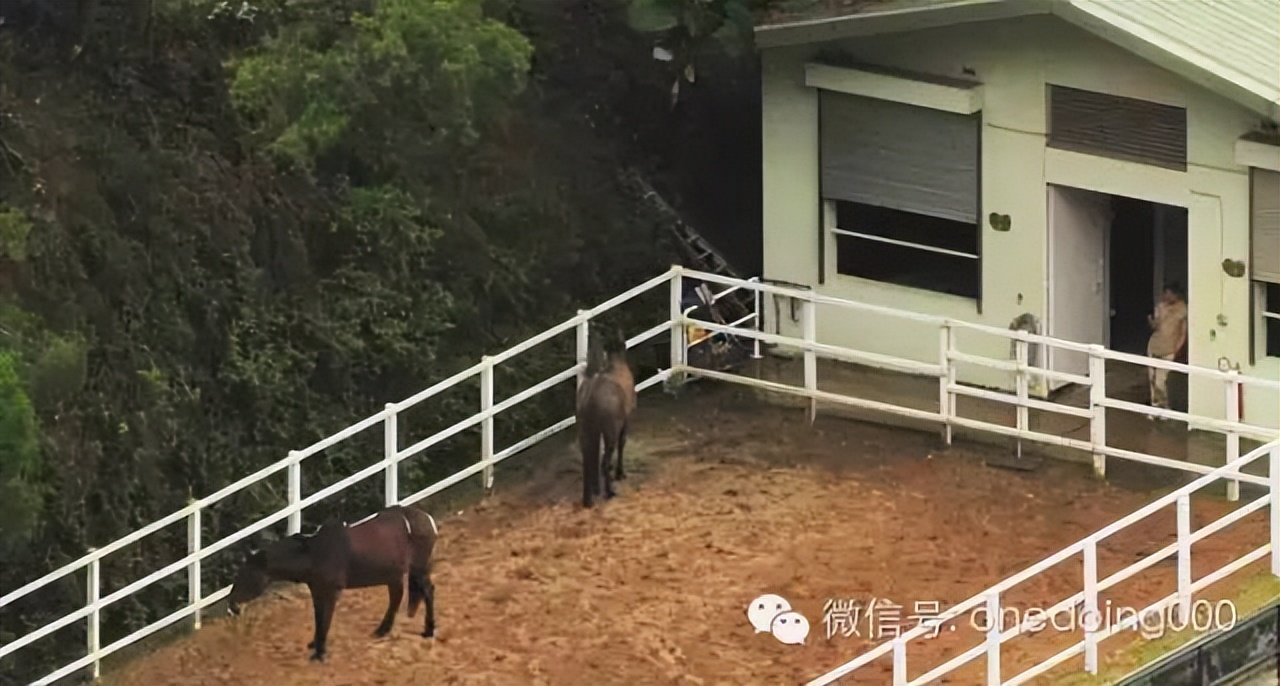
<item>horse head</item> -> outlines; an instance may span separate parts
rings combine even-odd
[[[267,551],[255,547],[250,547],[245,560],[237,572],[232,588],[228,596],[228,615],[237,616],[241,615],[241,605],[258,597],[265,591],[270,581],[267,571]]]
[[[305,559],[309,538],[315,534],[296,534],[283,538],[279,538],[263,530],[255,541],[247,544],[245,560],[238,571],[228,597],[228,615],[239,616],[242,605],[262,595],[273,580],[293,580],[288,571],[298,568],[300,559]]]

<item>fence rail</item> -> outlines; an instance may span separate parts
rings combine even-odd
[[[1193,594],[1269,555],[1272,575],[1280,576],[1280,442],[1271,442],[1161,498],[1030,567],[941,613],[934,621],[940,624],[984,606],[991,627],[983,643],[912,679],[908,679],[906,654],[910,641],[931,635],[934,626],[921,625],[808,682],[808,686],[824,686],[890,654],[893,660],[893,686],[914,686],[928,683],[985,655],[988,669],[985,683],[989,686],[1018,686],[1078,655],[1083,655],[1085,672],[1098,674],[1098,645],[1107,638],[1136,627],[1150,613],[1163,611],[1176,604],[1180,622],[1190,622]],[[1083,604],[1081,617],[1084,639],[1010,678],[1005,680],[1000,662],[1000,648],[1004,643],[1034,628],[1034,622],[1026,619],[1005,630],[1002,626],[1001,595],[1076,555],[1083,557],[1083,590],[1043,611],[1046,617]],[[1089,613],[1099,617],[1099,593],[1171,557],[1177,560],[1177,591],[1104,630],[1082,619]],[[1177,541],[1099,581],[1098,577],[1097,546],[1103,540],[1171,505],[1176,508]],[[1269,493],[1196,531],[1191,531],[1191,497],[1195,492],[1222,479],[1233,477],[1244,467],[1265,456],[1269,458]],[[1191,577],[1191,546],[1251,514],[1269,506],[1271,516],[1269,542],[1195,581]]]
[[[199,628],[203,611],[226,597],[229,587],[202,594],[202,561],[283,520],[289,533],[300,532],[305,509],[377,474],[382,474],[385,504],[414,504],[478,474],[485,488],[492,487],[494,466],[574,424],[572,415],[499,451],[494,443],[494,419],[502,413],[581,374],[586,365],[591,320],[639,296],[665,286],[671,295],[666,319],[626,341],[629,349],[669,333],[670,364],[637,385],[639,390],[701,376],[809,398],[812,417],[819,402],[847,405],[942,423],[948,443],[956,426],[1090,451],[1100,474],[1105,457],[1114,457],[1267,486],[1270,480],[1242,472],[1238,437],[1275,438],[1275,430],[1241,422],[1238,404],[1228,403],[1226,420],[1136,406],[1106,396],[1104,361],[1119,360],[1221,380],[1232,398],[1242,385],[1280,392],[1280,382],[1112,352],[1102,348],[1033,334],[838,299],[808,291],[675,267],[512,348],[481,361],[312,445],[189,504],[183,508],[0,597],[0,609],[74,573],[84,575],[87,589],[85,605],[0,647],[0,660],[16,655],[31,644],[79,621],[87,624],[86,654],[33,683],[46,685],[85,669],[96,679],[103,658],[187,617]],[[1108,407],[1194,422],[1228,435],[1228,464],[1218,469],[1107,446],[1105,426]],[[928,362],[819,343],[816,339],[816,306],[821,304],[856,312],[895,317],[938,327],[939,352],[935,362]],[[804,387],[689,366],[688,351],[708,339],[690,343],[685,336],[689,323],[711,332],[752,340],[756,358],[762,343],[802,349],[804,353]],[[938,410],[925,410],[818,390],[817,357],[821,356],[938,378]],[[187,523],[187,555],[107,595],[101,595],[101,560],[174,524]],[[100,643],[101,610],[175,574],[187,575],[187,603],[172,613],[105,646]],[[205,542],[201,536],[202,512],[231,495],[283,472],[287,479],[287,506],[217,541]],[[480,427],[480,454],[474,464],[414,494],[400,494],[399,466],[403,461],[471,428]],[[494,369],[534,347],[572,331],[576,339],[573,366],[503,400],[494,401]],[[383,432],[383,458],[303,498],[301,489],[303,464],[311,456],[380,425]],[[480,391],[475,415],[401,449],[399,416],[411,407],[478,377]],[[752,290],[754,313],[724,325],[692,318],[682,303],[686,279],[725,287],[714,299],[739,290]],[[764,332],[761,317],[765,297],[792,299],[802,304],[803,339]],[[1055,372],[1026,364],[1029,344],[1089,354],[1090,374],[1086,377]],[[1028,397],[1030,380],[1052,378],[1089,386],[1089,407],[1075,408]],[[1027,412],[1031,409],[1061,413],[1090,421],[1090,440],[1070,439],[1029,429]],[[955,409],[959,396],[979,397],[1017,407],[1017,426],[1010,427],[960,416]],[[976,364],[1016,374],[1015,393],[973,388],[956,382],[957,364]],[[971,330],[1013,341],[1017,353],[1013,362],[958,350],[956,331]]]

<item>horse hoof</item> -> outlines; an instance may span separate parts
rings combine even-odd
[[[426,639],[430,639],[434,637],[434,629],[430,629],[432,630],[427,630],[422,633],[422,637]]]
[[[615,475],[615,481],[621,481],[626,479],[627,474],[624,472],[617,472]]]
[[[311,655],[310,660],[314,662],[324,662],[325,658],[325,654],[316,652]]]
[[[390,628],[385,629],[379,628],[374,631],[372,635],[376,638],[383,638],[387,636],[390,632]]]

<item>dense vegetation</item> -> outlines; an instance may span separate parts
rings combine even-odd
[[[498,0],[0,0],[0,590],[7,591],[207,494],[372,412],[664,269],[673,256],[653,221],[619,191],[614,174],[622,164],[637,165],[684,198],[688,212],[743,229],[752,219],[751,155],[758,123],[749,113],[755,83],[741,49],[743,1],[688,2],[714,14],[700,19],[673,2],[554,2]],[[0,644],[83,603],[85,582],[78,574],[0,612]],[[104,595],[184,554],[185,528],[174,527],[149,543],[108,558],[103,567]],[[103,645],[156,618],[186,594],[179,574],[104,614]],[[0,664],[0,682],[28,679],[83,653],[80,623]],[[204,522],[209,541],[281,506],[281,493],[259,489],[236,498]],[[367,465],[372,455],[356,446],[307,463],[308,492]],[[563,368],[570,354],[563,346],[535,353],[504,377],[508,393]],[[564,415],[565,397],[552,395],[503,420],[503,433],[523,436]],[[438,451],[401,478],[421,485],[475,455]],[[422,422],[446,426],[476,409],[471,397],[433,402]],[[368,511],[379,499],[372,487],[333,504]],[[654,36],[671,43],[672,61],[652,59]],[[226,581],[225,567],[205,572],[209,590]]]

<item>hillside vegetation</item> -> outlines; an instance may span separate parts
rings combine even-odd
[[[750,110],[755,84],[749,56],[723,47],[750,34],[719,28],[742,20],[743,1],[687,2],[712,8],[715,42],[672,3],[581,2],[420,0],[0,0],[0,592],[13,589],[381,408],[665,269],[674,257],[658,227],[620,191],[614,175],[624,164],[642,167],[698,217],[721,217],[748,237],[757,188],[748,172],[758,125]],[[83,604],[86,581],[76,574],[0,612],[0,644]],[[103,645],[165,614],[185,599],[186,579],[177,575],[103,613]],[[175,527],[103,563],[104,594],[185,554],[185,531]],[[24,682],[84,653],[82,622],[0,664],[0,681]],[[205,520],[205,541],[214,540],[283,505],[283,493],[260,488],[236,497]],[[366,451],[338,448],[306,464],[307,491],[352,473],[375,457]],[[533,353],[499,379],[509,393],[561,370],[571,354],[565,346]],[[552,395],[502,417],[502,433],[522,437],[564,416],[566,398]],[[476,456],[439,450],[401,478],[422,485]],[[315,509],[316,521],[332,508],[369,511],[381,501],[375,484]],[[430,404],[431,420],[446,426],[476,411],[473,400],[451,397]],[[206,589],[228,581],[230,555],[205,569]],[[654,40],[674,40],[675,61],[653,60]]]

